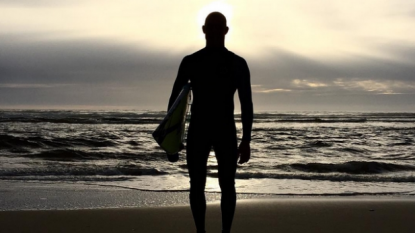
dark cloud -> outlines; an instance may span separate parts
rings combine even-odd
[[[170,92],[182,57],[187,55],[158,50],[151,50],[139,45],[122,43],[115,41],[93,40],[47,40],[38,35],[21,35],[0,35],[0,105],[96,105],[135,106],[142,108],[165,109]],[[308,106],[324,106],[335,109],[341,106],[380,106],[384,105],[405,106],[414,105],[414,98],[408,98],[414,94],[415,54],[415,47],[390,45],[381,48],[389,53],[392,59],[384,59],[373,57],[356,57],[341,60],[320,59],[307,57],[285,51],[275,51],[272,56],[254,60],[246,57],[251,70],[252,84],[259,85],[254,88],[254,100],[258,109],[284,105],[288,108],[296,108],[304,109]],[[271,89],[284,89],[263,93],[259,92]],[[406,95],[396,95],[396,93],[403,93]],[[379,95],[383,93],[395,95]]]
[[[316,110],[337,111],[345,110],[354,111],[408,111],[415,108],[415,47],[402,45],[387,45],[378,49],[389,54],[390,59],[365,56],[356,56],[350,59],[336,60],[312,58],[303,56],[285,51],[275,51],[273,56],[249,61],[252,75],[252,83],[259,85],[254,88],[254,100],[258,110],[279,110],[283,111],[292,110],[300,111],[305,110],[312,111]]]
[[[171,79],[171,72],[175,72],[180,62],[181,56],[169,54],[168,52],[160,52],[147,50],[135,45],[129,45],[120,43],[91,40],[49,41],[40,41],[32,42],[20,41],[10,37],[2,39],[0,58],[0,83],[65,83],[70,84],[93,83],[103,84],[108,83],[137,82]]]
[[[277,111],[360,111],[364,112],[371,111],[389,111],[414,112],[415,102],[414,104],[415,94],[401,95],[377,95],[361,93],[350,94],[338,92],[333,95],[321,95],[305,93],[278,93],[254,95],[254,107],[256,111],[276,110]]]
[[[311,58],[284,51],[275,51],[273,56],[264,57],[264,59],[252,61],[253,68],[253,72],[257,73],[260,77],[257,81],[269,84],[280,79],[287,81],[295,79],[307,79],[325,81],[331,81],[339,78],[350,79],[354,78],[363,79],[389,80],[410,81],[414,81],[415,65],[415,47],[411,47],[395,46],[388,49],[392,57],[396,57],[402,60],[383,59],[374,57],[355,56],[349,59],[336,60]]]
[[[165,105],[177,72],[178,67],[184,54],[173,54],[168,51],[157,51],[145,49],[139,46],[108,41],[90,40],[74,40],[50,41],[37,39],[33,41],[23,38],[20,34],[18,37],[10,36],[2,36],[0,47],[0,104],[12,105],[21,104],[92,104],[115,105],[119,104],[136,105]]]

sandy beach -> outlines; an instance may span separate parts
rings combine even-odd
[[[307,198],[283,198],[240,200],[238,203],[232,232],[277,232],[294,233],[298,232],[339,233],[353,232],[399,233],[414,232],[415,226],[413,219],[415,215],[415,200],[408,198],[363,197],[343,198],[305,197]],[[0,211],[0,232],[8,233],[62,232],[98,232],[102,233],[119,232],[195,232],[191,214],[189,206],[172,206],[166,207],[112,208],[104,209],[62,210]],[[208,204],[206,232],[220,232],[221,227],[219,202]]]

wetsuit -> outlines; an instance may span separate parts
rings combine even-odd
[[[234,95],[237,89],[241,104],[243,131],[242,140],[250,141],[253,117],[253,110],[249,68],[245,60],[224,48],[205,48],[184,58],[180,66],[170,99],[169,104],[170,108],[183,86],[190,81],[193,95],[193,101],[191,111],[191,118],[188,131],[186,151],[186,156],[190,179],[190,203],[196,226],[198,232],[204,232],[206,204],[204,190],[205,190],[208,154],[213,146],[218,164],[218,174],[220,187],[222,192],[221,204],[223,232],[230,231],[236,204],[235,177],[237,162],[237,140],[234,116]]]

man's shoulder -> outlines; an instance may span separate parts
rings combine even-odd
[[[242,57],[238,55],[237,54],[232,52],[233,53],[235,58],[234,58],[237,63],[246,63],[246,60]]]
[[[197,58],[200,57],[201,51],[201,50],[198,51],[193,53],[185,56],[184,57],[182,61],[182,63],[187,63],[185,64],[194,62],[199,59]]]
[[[202,55],[203,55],[204,51],[204,49],[201,49],[191,54],[185,56],[184,59],[188,59],[189,60],[194,59]]]
[[[206,55],[206,49],[204,48],[193,53],[186,56],[185,56],[183,60],[186,60],[187,62],[196,61],[202,58]],[[241,65],[247,65],[247,63],[245,59],[244,58],[229,50],[226,50],[227,54],[228,54],[233,57],[235,63]]]
[[[234,64],[238,67],[243,67],[247,66],[247,64],[246,60],[242,57],[233,52],[229,51],[234,55]]]

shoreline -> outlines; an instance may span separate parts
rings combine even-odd
[[[102,186],[93,184],[71,183],[63,182],[59,183],[53,182],[48,183],[44,182],[12,181],[0,180],[0,211],[51,210],[81,210],[129,208],[163,207],[176,206],[189,206],[188,191],[175,192],[165,191],[147,191],[111,186]],[[300,199],[309,200],[333,200],[337,199],[354,200],[374,199],[383,200],[393,199],[402,200],[415,200],[415,195],[389,194],[363,195],[343,194],[345,195],[291,195],[269,194],[253,194],[237,193],[238,202],[241,201],[255,199],[267,199],[292,200]],[[207,203],[219,203],[220,199],[220,192],[206,192],[206,197]]]

